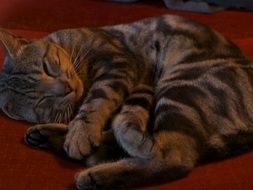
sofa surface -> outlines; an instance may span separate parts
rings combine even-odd
[[[212,15],[207,15],[168,10],[160,1],[144,1],[134,4],[121,4],[103,1],[93,0],[75,0],[71,1],[63,0],[39,1],[29,0],[24,1],[16,0],[1,0],[0,9],[0,27],[8,28],[15,34],[29,38],[39,38],[54,30],[64,28],[72,28],[84,26],[99,26],[130,22],[141,18],[160,15],[161,14],[177,14],[198,20],[211,26],[233,41],[242,48],[243,52],[253,59],[253,25],[249,23],[253,18],[253,13],[249,12],[233,11],[222,11]],[[25,145],[23,141],[23,136],[27,128],[33,124],[9,119],[0,111],[0,190],[54,190],[75,189],[74,184],[74,176],[76,172],[85,168],[81,163],[74,162],[64,158],[62,158],[49,152],[31,148]],[[137,188],[143,190],[249,190],[253,189],[253,151],[242,155],[228,159],[199,166],[185,178],[172,182],[154,186]],[[3,52],[0,48],[0,63],[2,66],[3,58]]]

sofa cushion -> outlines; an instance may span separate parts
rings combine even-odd
[[[163,0],[142,0],[139,2],[128,4],[111,2],[107,0],[52,0],[48,1],[42,0],[27,0],[23,1],[19,0],[0,0],[0,27],[29,30],[44,31],[53,31],[62,28],[81,27],[86,26],[90,27],[123,23],[135,21],[142,18],[150,17],[165,14],[175,14],[184,16],[198,20],[211,26],[220,31],[229,38],[236,38],[253,37],[253,28],[249,20],[253,20],[253,16],[252,12],[231,10],[227,11],[221,11],[215,14],[199,14],[188,12],[171,10],[165,7]],[[225,0],[229,2],[232,0]]]

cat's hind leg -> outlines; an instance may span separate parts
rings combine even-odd
[[[170,133],[166,132],[164,133],[160,133],[155,135],[156,142],[161,148],[157,150],[156,156],[150,159],[138,158],[130,158],[124,159],[114,162],[101,164],[83,171],[76,175],[76,187],[81,190],[102,189],[107,189],[124,188],[143,185],[148,185],[167,182],[181,178],[187,175],[195,165],[199,155],[197,154],[194,141],[191,137],[175,132]]]

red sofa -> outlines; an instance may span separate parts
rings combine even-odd
[[[9,28],[11,32],[29,38],[39,38],[56,29],[73,27],[88,26],[99,26],[131,21],[145,17],[163,14],[178,14],[199,20],[212,26],[239,45],[246,54],[253,59],[253,27],[249,23],[253,18],[253,13],[249,12],[231,11],[224,11],[211,15],[195,14],[169,10],[163,5],[162,1],[153,2],[149,0],[134,4],[121,4],[95,0],[76,0],[70,1],[64,0],[38,1],[30,0],[23,1],[17,0],[1,0],[0,9],[0,27]],[[0,111],[0,190],[54,190],[75,189],[74,182],[74,174],[78,171],[84,168],[83,164],[74,162],[47,152],[27,147],[23,142],[23,135],[27,128],[32,125],[25,122],[15,121],[8,118]],[[209,163],[198,167],[185,178],[173,182],[150,187],[144,187],[139,189],[146,190],[219,190],[249,190],[253,189],[253,181],[251,178],[253,175],[253,151],[249,153],[218,162]],[[3,52],[0,48],[0,65],[3,61]]]

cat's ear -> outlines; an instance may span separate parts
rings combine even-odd
[[[1,41],[5,49],[9,56],[13,58],[16,57],[21,50],[24,46],[24,45],[28,43],[28,41],[22,38],[16,36],[10,33],[5,30],[0,28],[0,43]]]

